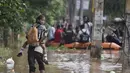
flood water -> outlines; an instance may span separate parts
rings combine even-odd
[[[120,62],[121,61],[118,61],[120,57],[120,52],[118,51],[112,51],[106,50],[102,51],[101,59],[98,63],[98,61],[92,61],[90,58],[90,51],[88,50],[73,50],[63,51],[59,50],[57,51],[48,51],[48,59],[50,64],[49,65],[45,65],[46,69],[46,73],[109,73],[113,71],[116,73],[121,73],[122,66]],[[16,50],[13,50],[12,56],[9,57],[13,57],[13,58],[15,62],[15,69],[14,67],[15,73],[28,73],[28,68],[29,70],[27,60],[27,50],[25,50],[22,57],[18,57],[16,56],[18,52],[18,50],[14,49]],[[0,73],[6,73],[7,71],[6,72],[6,67],[4,66],[0,66]],[[36,73],[39,73],[38,68],[38,64],[36,64],[37,70],[36,68]]]

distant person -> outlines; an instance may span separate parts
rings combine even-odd
[[[55,37],[54,42],[59,43],[61,43],[63,36],[63,30],[60,25],[57,25],[55,33]]]
[[[50,26],[49,25],[48,32],[48,41],[53,41],[55,37],[54,34],[55,36],[55,30],[56,30],[54,26],[54,25]]]
[[[113,42],[121,46],[122,46],[122,44],[120,40],[121,39],[119,39],[116,37],[111,35],[107,35],[106,38],[107,42]]]
[[[69,19],[65,18],[63,18],[63,24],[62,24],[64,29],[68,29],[69,23]]]
[[[121,41],[113,31],[112,30],[110,34],[109,32],[106,37],[106,41],[109,42],[113,42],[121,46],[122,46],[122,42]],[[110,32],[110,30],[108,31]]]
[[[79,25],[78,27],[77,25],[74,31],[74,41],[77,42],[78,42],[79,39],[78,36],[80,29]]]
[[[92,32],[92,26],[93,26],[92,22],[90,22],[89,18],[87,16],[83,16],[83,23],[84,27],[91,38]],[[91,40],[91,39],[90,38],[90,40]]]
[[[68,27],[68,29],[64,30],[64,38],[65,44],[69,44],[74,42],[74,32],[71,24],[69,24]]]
[[[89,31],[83,27],[86,25],[80,25],[80,30],[78,34],[78,38],[80,43],[84,43],[89,42],[90,34],[89,36]]]

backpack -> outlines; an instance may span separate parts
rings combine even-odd
[[[38,36],[38,30],[36,26],[37,25],[33,25],[29,30],[27,34],[27,40],[28,44],[38,43],[37,42],[39,41]]]
[[[66,36],[71,37],[73,36],[73,30],[66,30],[65,32]]]
[[[66,29],[64,38],[66,43],[71,43],[73,40],[73,35],[74,37],[73,30],[67,30]]]
[[[80,42],[86,43],[84,42],[89,42],[89,36],[86,31],[84,33],[81,29],[82,33],[80,36]]]

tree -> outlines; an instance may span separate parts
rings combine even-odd
[[[0,27],[4,28],[3,29],[4,37],[3,36],[4,40],[4,43],[5,41],[4,45],[7,46],[8,41],[7,37],[8,39],[8,34],[9,30],[7,29],[11,29],[10,28],[14,30],[15,30],[16,34],[19,30],[20,32],[20,30],[22,27],[22,18],[21,14],[24,13],[24,4],[25,6],[24,2],[23,4],[21,0],[1,0],[0,3]]]
[[[105,15],[109,15],[113,17],[114,15],[114,17],[117,16],[122,16],[124,14],[124,10],[125,6],[124,8],[125,4],[125,0],[110,0],[112,1],[108,0],[105,0],[104,3],[104,13]]]
[[[72,26],[75,27],[75,24],[74,26],[76,19],[75,21],[76,9],[76,0],[68,0],[69,10],[69,16],[70,24],[74,25]]]
[[[35,19],[37,15],[40,14],[44,14],[46,17],[46,19],[49,24],[53,24],[54,20],[59,19],[59,17],[66,16],[64,15],[65,13],[65,2],[64,4],[65,0],[30,0],[25,2],[28,3],[28,9],[27,7],[28,14],[27,12],[28,17],[27,15],[28,18],[26,19],[33,18],[29,20],[32,22],[33,19],[34,21],[34,17]]]
[[[83,0],[80,0],[80,4],[79,15],[79,23],[81,26],[81,22],[83,17]]]
[[[64,0],[27,0],[29,1],[23,0],[1,0],[0,3],[0,27],[4,29],[4,37],[3,37],[5,42],[5,46],[7,46],[8,40],[8,35],[7,37],[9,30],[7,29],[11,29],[13,31],[14,35],[14,39],[18,40],[16,39],[17,37],[17,33],[18,35],[21,31],[25,22],[32,23],[36,22],[35,21],[35,18],[40,14],[45,14],[47,22],[47,23],[52,24],[53,24],[54,20],[58,19],[61,16],[66,16],[64,15],[65,9],[65,5]]]
[[[123,29],[124,34],[123,38],[124,42],[123,40],[123,46],[122,51],[123,49],[123,54],[122,59],[123,57],[122,61],[123,59],[122,64],[122,73],[130,73],[130,69],[129,71],[130,67],[130,58],[129,60],[130,56],[130,36],[129,38],[130,34],[130,23],[129,25],[130,17],[130,13],[129,15],[130,11],[129,13],[130,9],[130,4],[129,6],[130,0],[126,0],[126,8],[125,6],[126,12],[126,20],[123,22],[122,27],[124,27],[124,31]]]

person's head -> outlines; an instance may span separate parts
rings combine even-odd
[[[36,19],[36,23],[41,24],[45,24],[45,16],[43,15],[39,15]]]
[[[83,16],[83,20],[85,23],[89,22],[89,18],[87,16]]]
[[[56,29],[60,29],[60,26],[59,23],[56,27]]]
[[[63,24],[61,24],[60,27],[63,28]]]

